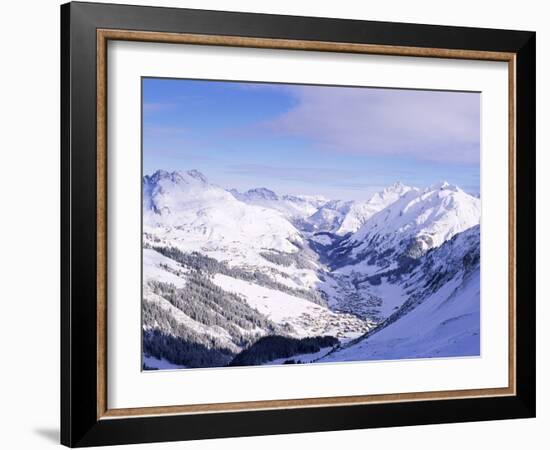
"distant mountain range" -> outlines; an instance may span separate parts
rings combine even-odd
[[[396,183],[364,201],[329,200],[321,196],[281,195],[264,187],[241,192],[214,185],[202,173],[192,170],[185,172],[158,171],[143,177],[143,332],[144,368],[164,368],[408,358],[479,354],[479,237],[480,199],[444,182],[422,189]]]

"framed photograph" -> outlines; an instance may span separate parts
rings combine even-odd
[[[62,203],[61,441],[71,447],[535,417],[535,32],[69,2],[61,7],[62,109],[61,199]]]

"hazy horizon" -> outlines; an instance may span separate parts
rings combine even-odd
[[[251,190],[264,188],[274,192],[278,195],[293,195],[298,196],[303,195],[322,196],[330,200],[341,200],[345,201],[352,200],[368,200],[375,194],[397,183],[401,183],[410,187],[422,190],[443,182],[448,182],[448,180],[441,179],[429,185],[411,185],[398,180],[383,186],[372,186],[372,189],[361,191],[362,195],[356,198],[351,198],[329,197],[323,194],[313,192],[309,193],[283,190],[281,191],[274,189],[268,185],[264,185],[252,186],[248,188],[240,189],[233,186],[226,186],[211,179],[205,171],[199,170],[194,167],[178,170],[161,168],[142,175],[147,176],[151,176],[158,171],[164,171],[169,173],[178,172],[185,172],[197,170],[206,177],[208,183],[215,185],[229,191],[233,189],[237,190],[240,193],[244,193]],[[455,184],[455,185],[469,194],[475,196],[479,196],[481,192],[473,192],[467,191],[460,186]]]
[[[264,187],[281,194],[322,195],[330,199],[353,200],[366,199],[376,192],[398,181],[408,185],[423,188],[445,180],[474,195],[479,194],[480,112],[478,93],[409,90],[352,87],[315,86],[143,78],[143,174],[150,174],[159,169],[170,171],[198,169],[212,182],[227,189],[234,188],[240,191]]]

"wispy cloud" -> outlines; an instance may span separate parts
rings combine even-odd
[[[345,88],[295,86],[286,89],[297,98],[296,106],[279,116],[263,123],[262,127],[278,134],[297,136],[312,140],[322,149],[344,153],[383,155],[399,155],[417,159],[444,162],[479,163],[480,123],[479,93],[438,92],[414,90]]]
[[[239,185],[249,188],[262,186],[273,189],[279,193],[305,194],[324,195],[329,198],[338,199],[353,199],[364,200],[383,188],[386,184],[371,183],[363,172],[359,170],[311,167],[286,167],[256,164],[239,164],[225,167],[223,171],[234,183],[239,179]],[[249,179],[251,183],[246,183],[243,179]]]
[[[300,182],[298,183],[327,187],[342,188],[348,190],[354,190],[363,191],[385,186],[390,183],[386,177],[367,176],[363,170],[332,168],[306,167],[287,167],[253,164],[239,164],[226,167],[225,174],[248,177],[261,178],[273,181],[279,185],[280,182]],[[400,181],[397,176],[394,181]]]
[[[230,166],[226,169],[226,173],[243,176],[255,176],[253,177],[263,176],[280,180],[307,182],[317,183],[318,182],[326,182],[333,179],[343,177],[354,178],[361,177],[361,172],[352,170],[306,167],[284,167],[254,164],[239,164]]]
[[[221,185],[245,189],[266,185],[281,193],[320,193],[331,198],[364,198],[372,189],[388,185],[398,180],[410,185],[423,187],[444,179],[473,190],[479,185],[480,94],[411,90],[362,88],[181,80],[149,80],[144,86],[144,167],[148,170],[196,167],[208,174]]]

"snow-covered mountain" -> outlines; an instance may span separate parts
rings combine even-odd
[[[447,320],[455,309],[436,307],[440,304],[449,304],[453,285],[458,299],[467,296],[473,309],[480,299],[473,294],[479,274],[479,229],[480,200],[445,182],[422,190],[397,183],[364,201],[342,201],[313,196],[280,195],[266,188],[253,189],[242,193],[212,184],[197,170],[183,172],[158,171],[143,178],[143,328],[144,368],[200,367],[233,364],[282,363],[292,356],[301,361],[346,359],[345,349],[384,335],[408,316],[424,326],[426,321]],[[411,346],[422,347],[423,343],[411,340]],[[404,349],[400,356],[413,352]]]
[[[360,229],[369,219],[377,213],[395,202],[406,193],[415,189],[398,182],[375,194],[367,202],[355,202],[350,206],[343,219],[339,227],[336,231],[337,234],[342,235],[349,233],[353,233]]]
[[[414,189],[399,182],[398,182],[373,195],[372,197],[365,201],[343,201],[335,200],[327,202],[306,220],[312,225],[312,230],[330,232],[338,235],[342,235],[355,232],[375,214],[395,202],[403,195]]]
[[[171,172],[159,171],[143,178],[143,225],[146,236],[153,235],[158,239],[183,251],[202,251],[221,260],[229,260],[233,262],[249,261],[250,257],[254,254],[266,249],[274,249],[285,252],[295,252],[303,242],[301,235],[295,227],[279,213],[271,209],[247,204],[240,201],[224,189],[208,182],[205,176],[196,170],[184,172]]]
[[[196,171],[172,172],[159,171],[143,178],[144,284],[144,345],[147,367],[225,365],[242,350],[263,336],[275,334],[295,338],[330,335],[344,340],[355,338],[371,328],[374,322],[346,312],[334,311],[329,308],[323,292],[314,288],[323,283],[325,269],[302,235],[279,210],[242,201],[226,190],[210,183],[204,175]],[[150,359],[156,355],[161,363]]]
[[[459,233],[439,247],[430,251],[418,259],[418,263],[413,270],[401,276],[395,283],[401,285],[406,301],[377,327],[359,339],[332,352],[321,360],[326,362],[368,360],[437,357],[466,356],[479,355],[480,347],[480,258],[479,226],[475,226],[463,232]],[[392,295],[391,289],[387,294]]]
[[[345,217],[355,203],[354,201],[330,200],[322,206],[314,213],[307,218],[305,222],[309,225],[310,231],[317,232],[327,232],[336,233]]]
[[[388,267],[392,264],[403,262],[405,258],[417,258],[430,249],[437,247],[458,233],[479,224],[481,209],[481,200],[466,193],[456,186],[443,182],[422,190],[408,189],[396,200],[372,216],[356,232],[340,243],[339,247],[333,250],[332,257],[340,265]]]
[[[325,204],[328,200],[322,196],[294,195],[284,195],[280,196],[273,191],[266,188],[255,188],[242,193],[234,189],[228,191],[237,199],[248,204],[276,210],[283,214],[283,216],[292,221],[297,220],[303,220],[316,212],[321,206]]]

